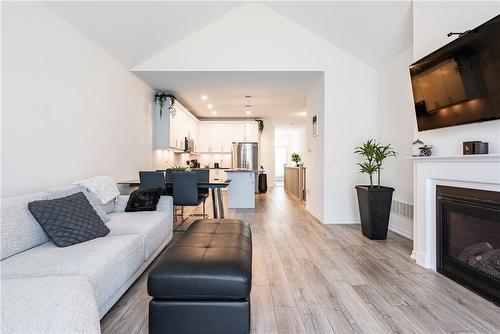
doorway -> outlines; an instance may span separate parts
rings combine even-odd
[[[287,163],[288,158],[287,160],[288,155],[287,148],[286,146],[275,146],[275,164],[274,168],[275,172],[275,186],[283,186],[284,176],[284,167]]]

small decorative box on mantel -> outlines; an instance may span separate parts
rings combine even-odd
[[[470,141],[466,142],[463,142],[463,155],[480,154],[488,154],[488,144],[487,142],[475,141]]]

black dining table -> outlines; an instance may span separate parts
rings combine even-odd
[[[228,179],[223,181],[219,180],[211,180],[208,182],[198,182],[198,189],[211,189],[212,197],[213,210],[213,214],[214,218],[224,218],[224,210],[221,189],[226,188],[229,184],[231,180]],[[118,182],[118,184],[123,185],[127,185],[131,187],[139,187],[140,185],[139,180],[130,180]],[[165,184],[167,188],[172,188],[172,181],[166,181]]]

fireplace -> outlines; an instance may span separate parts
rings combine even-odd
[[[436,185],[436,192],[436,266],[437,271],[445,275],[500,305],[500,192]]]

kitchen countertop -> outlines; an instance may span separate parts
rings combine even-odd
[[[217,168],[213,167],[203,168],[205,167],[200,167],[198,168],[190,168],[193,169],[217,169],[226,170],[231,168],[225,167],[221,167]]]
[[[248,172],[255,173],[256,171],[249,169],[226,169],[225,172]]]

